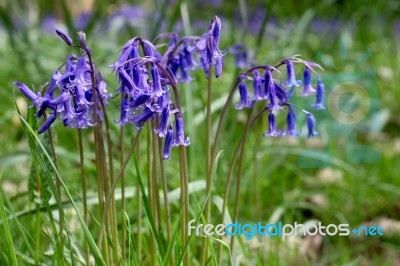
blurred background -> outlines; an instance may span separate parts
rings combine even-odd
[[[0,188],[15,211],[24,209],[29,198],[30,152],[16,112],[15,103],[26,113],[27,102],[12,85],[13,80],[32,85],[37,90],[50,79],[51,74],[73,50],[60,41],[54,29],[61,29],[68,32],[85,31],[97,67],[108,84],[108,90],[113,93],[118,87],[116,78],[108,66],[116,60],[121,46],[136,35],[151,40],[161,33],[174,31],[181,35],[202,35],[207,29],[209,20],[216,14],[222,19],[221,48],[227,50],[222,78],[213,81],[213,119],[215,128],[219,112],[235,78],[246,66],[277,63],[286,56],[301,54],[304,59],[318,62],[326,70],[321,74],[325,84],[327,110],[315,112],[319,137],[314,139],[297,138],[263,139],[262,133],[267,127],[266,118],[255,125],[250,134],[246,152],[239,218],[240,223],[273,222],[280,220],[285,223],[320,221],[324,224],[379,225],[384,228],[384,237],[322,237],[294,237],[283,243],[277,240],[255,238],[246,244],[245,257],[250,262],[289,265],[400,265],[400,167],[397,163],[400,158],[400,106],[397,101],[400,97],[400,2],[396,0],[380,1],[336,1],[332,0],[314,1],[236,1],[214,0],[192,1],[166,1],[56,0],[0,0],[0,144]],[[187,132],[193,143],[188,149],[190,180],[204,179],[204,164],[198,161],[198,156],[204,156],[205,132],[196,130],[204,121],[207,82],[199,69],[195,75],[195,82],[181,86],[188,119]],[[230,157],[241,135],[246,117],[245,112],[238,112],[231,106],[219,148],[224,151],[218,163],[218,176],[214,194],[222,195]],[[65,128],[56,122],[57,147],[62,171],[70,189],[78,192],[80,187],[76,136],[72,129]],[[233,46],[240,43],[245,50],[248,59],[237,67]],[[174,175],[177,165],[170,164],[167,170],[170,174],[169,187],[179,187],[179,178]],[[119,106],[117,101],[110,101],[111,117],[117,120]],[[294,96],[296,104],[308,107],[313,101]],[[299,124],[303,126],[305,119],[299,116]],[[28,222],[30,217],[24,217],[21,222]],[[96,187],[93,175],[92,191]],[[279,122],[283,126],[285,114]],[[114,126],[116,140],[118,131]]]

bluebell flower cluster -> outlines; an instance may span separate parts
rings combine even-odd
[[[291,98],[295,87],[300,87],[303,83],[303,90],[300,94],[306,96],[316,94],[315,104],[311,105],[318,110],[325,109],[323,104],[324,98],[324,86],[321,79],[314,68],[321,68],[318,64],[302,60],[297,55],[283,60],[276,67],[270,66],[260,66],[254,67],[246,72],[239,75],[238,87],[240,98],[240,102],[235,105],[235,109],[252,108],[256,102],[263,101],[267,102],[265,109],[269,112],[268,119],[268,132],[263,133],[265,137],[290,136],[298,136],[302,132],[296,128],[297,116],[295,109],[299,109],[307,115],[307,119],[308,137],[312,137],[318,134],[315,129],[316,120],[313,114],[297,106],[290,103]],[[277,127],[275,113],[279,113],[283,108],[287,108],[287,116],[286,121],[287,125],[286,130],[279,130]],[[278,72],[277,68],[286,65],[287,75],[287,81],[281,82],[273,78],[273,71]],[[303,82],[296,79],[294,65],[296,63],[302,64],[305,68],[303,74]],[[253,90],[253,98],[250,97],[246,81],[252,80]],[[318,77],[316,89],[315,91],[312,86],[312,72]],[[264,72],[262,78],[260,74],[260,69]]]
[[[210,65],[215,65],[215,76],[218,78],[222,72],[223,68],[223,57],[226,52],[219,49],[219,45],[221,26],[221,22],[219,18],[215,16],[209,25],[209,31],[203,34],[203,35],[200,39],[195,45],[196,50],[199,55],[202,66],[207,77],[209,71]]]
[[[216,15],[210,22],[208,31],[200,37],[191,36],[182,38],[178,40],[178,36],[174,34],[161,35],[160,38],[168,37],[170,39],[166,53],[164,54],[162,62],[164,66],[168,66],[179,82],[191,82],[190,70],[191,71],[200,67],[204,70],[207,79],[209,71],[211,65],[215,65],[215,76],[218,78],[221,74],[223,70],[223,58],[227,51],[220,50],[219,46],[221,26],[221,21]],[[200,62],[196,61],[195,56],[196,54]]]
[[[190,71],[202,67],[207,76],[211,65],[215,65],[215,76],[219,77],[222,71],[225,52],[219,49],[221,22],[217,16],[210,22],[208,31],[201,37],[190,36],[179,39],[176,33],[161,34],[154,42],[160,39],[169,39],[168,48],[162,56],[152,42],[138,38],[131,39],[122,47],[119,58],[110,66],[115,72],[120,85],[117,91],[121,95],[120,116],[118,123],[122,126],[128,123],[134,124],[137,130],[141,130],[146,122],[156,120],[158,124],[154,131],[159,137],[165,138],[163,159],[169,159],[172,147],[181,145],[186,146],[190,144],[190,139],[184,136],[184,122],[181,111],[171,97],[171,88],[178,82],[191,82]],[[200,63],[196,61],[195,54],[199,57]],[[176,127],[172,126],[173,121]]]
[[[63,69],[57,69],[52,75],[45,92],[41,91],[36,93],[22,82],[15,82],[14,85],[19,88],[20,92],[30,100],[37,109],[37,117],[47,116],[46,120],[39,129],[39,134],[44,132],[54,123],[57,118],[63,121],[64,126],[75,128],[85,128],[94,126],[95,122],[102,119],[100,107],[100,98],[97,98],[96,103],[92,98],[93,89],[91,77],[91,68],[85,55],[78,57],[74,55],[70,55],[64,65]],[[106,84],[99,72],[94,84],[103,102],[107,105],[107,101],[112,95],[107,92]],[[72,45],[72,40],[68,35],[61,33],[60,35],[67,44]],[[93,117],[96,112],[98,118]],[[45,115],[47,110],[49,110],[49,114]],[[94,108],[98,109],[94,113]]]
[[[182,145],[186,146],[190,144],[189,138],[184,139],[183,122],[181,111],[175,107],[174,102],[171,98],[170,87],[176,82],[173,73],[168,66],[163,67],[161,63],[162,57],[151,42],[138,38],[134,38],[126,43],[122,49],[119,58],[111,66],[115,71],[120,85],[117,91],[121,94],[122,99],[121,101],[120,118],[118,123],[122,126],[128,123],[134,124],[137,130],[141,130],[146,122],[153,120],[157,118],[158,124],[154,131],[160,138],[165,138],[163,159],[169,159],[172,147]],[[174,116],[175,124],[175,133],[172,126],[173,121],[172,116]],[[139,53],[142,49],[142,55]]]

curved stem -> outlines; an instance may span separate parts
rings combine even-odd
[[[182,38],[176,43],[176,45],[175,46],[169,49],[166,52],[163,57],[161,61],[162,63],[166,63],[166,62],[173,54],[179,47],[179,46],[187,41],[195,41],[201,38],[197,36],[187,36]]]
[[[240,148],[242,148],[240,156],[242,162],[244,150],[244,147],[243,147],[247,137],[248,130],[261,115],[266,109],[265,108],[258,113],[253,119],[250,119],[253,111],[255,109],[251,108],[249,113],[247,121],[241,137],[236,147],[232,157],[231,159],[227,180],[225,185],[224,194],[221,216],[222,216],[222,223],[224,223],[225,214],[226,212],[226,208],[232,177],[233,172],[238,153]],[[222,243],[219,248],[218,255],[218,265],[221,259],[222,247]],[[236,218],[233,219],[237,219],[237,216]],[[239,191],[236,192],[239,193]],[[239,175],[238,178],[239,180]]]
[[[232,101],[235,90],[241,81],[240,78],[237,78],[230,91],[228,97],[222,110],[219,119],[216,132],[214,138],[214,142],[212,146],[210,162],[210,167],[209,167],[207,175],[211,175],[214,169],[215,159],[217,148],[222,127],[222,124],[225,118],[226,113]],[[284,61],[282,61],[276,65],[272,67],[268,65],[258,66],[253,67],[249,69],[245,72],[239,75],[239,77],[244,74],[246,75],[257,69],[269,69],[272,71],[271,72],[275,70],[281,66],[285,64]]]

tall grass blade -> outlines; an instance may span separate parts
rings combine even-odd
[[[49,162],[55,173],[60,180],[62,186],[76,213],[78,219],[81,226],[86,239],[88,242],[91,251],[98,265],[106,265],[97,246],[78,209],[65,183],[61,177],[52,160],[50,156],[44,147],[36,133],[33,130],[25,119],[20,115],[19,116],[21,121],[28,134],[28,138],[33,139],[37,144],[32,147],[34,154],[38,156],[39,161],[42,167],[46,167],[45,159]],[[56,188],[53,182],[49,182],[50,188],[56,201],[59,207],[63,205],[60,198],[56,191]],[[44,158],[42,158],[39,151],[40,151],[44,154]],[[46,178],[51,179],[51,176],[45,174]],[[43,172],[46,173],[46,171]]]
[[[8,252],[8,257],[11,259],[12,265],[17,266],[18,262],[16,257],[15,248],[13,242],[11,233],[5,209],[4,207],[3,196],[4,195],[0,194],[0,215],[1,219],[3,222],[3,227],[6,238],[5,241],[6,241],[6,245]]]

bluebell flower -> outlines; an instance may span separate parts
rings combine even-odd
[[[44,132],[55,122],[56,118],[56,114],[53,112],[52,112],[40,128],[39,127],[38,133],[40,134]]]
[[[127,116],[129,115],[127,114],[128,108],[128,97],[129,96],[125,95],[122,100],[121,102],[120,109],[120,119],[117,123],[121,126],[122,126],[129,122]]]
[[[210,65],[218,63],[218,65],[216,68],[216,77],[220,76],[222,69],[222,58],[226,52],[219,49],[219,43],[221,27],[221,22],[219,18],[215,16],[209,25],[209,31],[202,36],[199,41],[195,43],[195,47],[200,57],[201,62],[206,75],[207,77]]]
[[[134,124],[135,124],[137,130],[141,130],[146,122],[151,120],[154,118],[155,112],[150,109],[151,108],[146,108],[143,112],[136,116],[131,117],[129,120],[131,122]]]
[[[169,160],[170,158],[171,151],[174,143],[174,132],[172,126],[170,125],[166,135],[164,146],[163,157],[164,160]]]
[[[162,87],[161,84],[160,78],[157,66],[153,65],[151,68],[152,80],[152,94],[156,97],[160,97],[163,93]]]
[[[264,78],[264,85],[265,87],[264,92],[267,98],[270,102],[269,105],[269,109],[277,111],[281,110],[283,108],[279,105],[278,98],[276,92],[276,90],[275,83],[274,83],[271,71],[270,69],[266,70]]]
[[[253,104],[249,97],[248,93],[248,89],[246,83],[242,81],[239,84],[240,102],[235,105],[235,108],[239,110],[243,109],[244,108],[249,108],[253,106]]]
[[[311,72],[310,68],[306,66],[304,72],[303,71],[304,88],[302,94],[305,96],[315,93],[315,91],[312,87],[311,82]]]
[[[63,72],[59,69],[53,72],[48,88],[43,97],[40,92],[36,94],[24,84],[20,82],[14,83],[27,98],[36,106],[38,111],[36,115],[40,119],[48,108],[52,110],[48,118],[38,132],[41,133],[48,129],[50,125],[54,123],[57,117],[63,121],[64,126],[76,128],[85,128],[94,125],[95,118],[93,117],[94,113],[93,108],[97,109],[98,119],[102,119],[100,105],[100,98],[107,106],[107,101],[112,95],[107,93],[106,84],[99,72],[96,76],[96,86],[99,93],[96,104],[92,100],[92,85],[90,75],[90,67],[85,57],[70,56],[67,61]]]
[[[181,54],[179,57],[179,69],[181,70],[180,74],[180,80],[186,83],[189,83],[191,80],[191,78],[189,74],[189,68],[187,64],[187,61],[184,55]]]
[[[192,48],[191,50],[187,44],[183,47],[182,52],[183,56],[185,60],[186,66],[187,68],[191,70],[196,68],[198,65],[198,64],[195,60],[193,56],[194,47],[193,50]]]
[[[178,114],[175,119],[176,130],[176,134],[174,142],[174,146],[177,146],[181,145],[186,146],[190,145],[190,140],[188,136],[185,140],[184,134],[184,130],[183,119],[180,114]]]
[[[120,88],[120,93],[127,93],[129,94],[134,93],[134,92],[139,90],[139,88],[137,87],[132,79],[125,69],[119,68],[117,71],[118,79],[119,77],[121,85]]]
[[[276,97],[279,99],[280,103],[287,103],[291,97],[292,95],[291,96],[292,91],[286,91],[283,87],[276,83],[274,83],[275,93],[276,91]]]
[[[20,82],[14,82],[13,84],[18,87],[21,93],[31,101],[35,103],[40,97],[27,87],[24,83]],[[39,108],[41,107],[39,106],[38,106]]]
[[[289,60],[286,60],[287,74],[287,81],[286,81],[282,84],[287,87],[291,87],[293,86],[298,87],[302,84],[301,80],[296,80],[294,67],[293,63]]]
[[[101,101],[104,105],[108,105],[108,99],[113,96],[107,92],[107,86],[100,73],[95,74],[95,84],[92,84],[92,68],[95,69],[95,65],[90,65],[87,59],[87,52],[80,57],[71,54],[65,63],[63,68],[57,69],[52,75],[48,86],[43,96],[41,92],[35,93],[24,84],[20,82],[13,83],[20,89],[22,94],[28,98],[38,110],[36,116],[41,119],[49,108],[50,112],[48,117],[39,130],[39,134],[45,131],[58,119],[62,120],[64,126],[75,128],[84,128],[94,126],[95,121],[102,120]],[[57,33],[69,46],[73,46],[73,41],[69,35],[57,29]],[[86,37],[83,32],[79,32],[78,37],[80,48],[88,52],[86,45]],[[94,89],[98,94],[94,103],[92,94]],[[98,117],[93,117],[95,113]]]
[[[169,106],[164,106],[166,107],[163,107],[160,117],[159,127],[156,129],[154,129],[154,132],[158,134],[159,134],[160,137],[164,137],[166,135],[167,131],[168,124],[169,122],[170,110]]]
[[[219,78],[220,74],[221,75],[223,68],[223,62],[222,57],[218,57],[216,58],[215,69],[215,74],[216,78]]]
[[[315,109],[320,110],[325,109],[323,102],[324,100],[324,84],[323,84],[321,79],[318,79],[317,86],[316,97],[316,101],[314,105],[313,106]]]
[[[296,127],[297,116],[295,112],[291,106],[289,104],[288,106],[287,123],[287,135],[294,136],[300,135],[301,131],[297,130]]]
[[[262,80],[260,75],[258,71],[256,70],[254,70],[253,73],[253,82],[254,96],[252,100],[255,102],[257,102],[264,99],[264,96],[262,92]]]
[[[144,107],[142,106],[148,106],[150,103],[152,99],[151,95],[147,94],[140,94],[135,97],[131,97],[130,100],[128,107],[128,109],[132,109],[133,111],[139,109]]]
[[[272,137],[283,136],[285,135],[284,131],[280,130],[277,129],[276,121],[275,116],[270,110],[268,117],[268,133],[266,132],[264,132],[263,136],[266,137]]]
[[[264,132],[264,137],[275,136],[297,136],[302,132],[296,128],[297,116],[294,107],[298,108],[308,115],[308,124],[309,128],[314,128],[315,124],[314,117],[300,107],[290,103],[295,87],[301,85],[301,81],[295,78],[294,63],[299,63],[304,65],[305,69],[303,73],[304,85],[303,95],[308,95],[315,92],[311,85],[311,72],[314,72],[318,78],[318,74],[314,71],[314,66],[323,70],[321,66],[313,62],[301,60],[298,54],[285,59],[275,66],[263,65],[253,67],[239,75],[238,89],[240,94],[240,102],[234,106],[239,110],[245,107],[252,108],[254,103],[260,101],[267,101],[263,111],[269,110],[268,120],[269,122],[268,132]],[[287,105],[288,111],[286,120],[287,126],[286,132],[277,129],[275,115]],[[288,75],[287,82],[281,83],[273,78],[272,71],[279,71],[278,68],[286,64]],[[323,103],[324,86],[319,78],[317,86],[317,98],[316,102],[313,106],[318,109],[323,109]],[[246,79],[251,79],[251,73],[253,77],[254,98],[249,104]],[[261,78],[259,72],[260,69],[264,70],[264,78]],[[315,135],[316,131],[309,131],[309,136]],[[287,90],[284,86],[290,87]],[[261,87],[264,82],[264,88]]]
[[[307,116],[307,120],[308,136],[309,138],[314,136],[318,135],[318,132],[315,131],[315,126],[316,122],[315,118],[312,113],[308,113]]]
[[[56,32],[64,41],[67,45],[72,46],[73,42],[72,38],[67,34],[60,30],[56,30]]]
[[[64,126],[67,126],[73,122],[73,120],[77,114],[73,111],[72,110],[71,104],[70,101],[65,101],[62,106],[62,108],[57,108],[57,111],[61,120],[63,121]]]
[[[78,33],[78,41],[80,45],[81,48],[86,49],[86,34],[84,32],[80,31]]]

